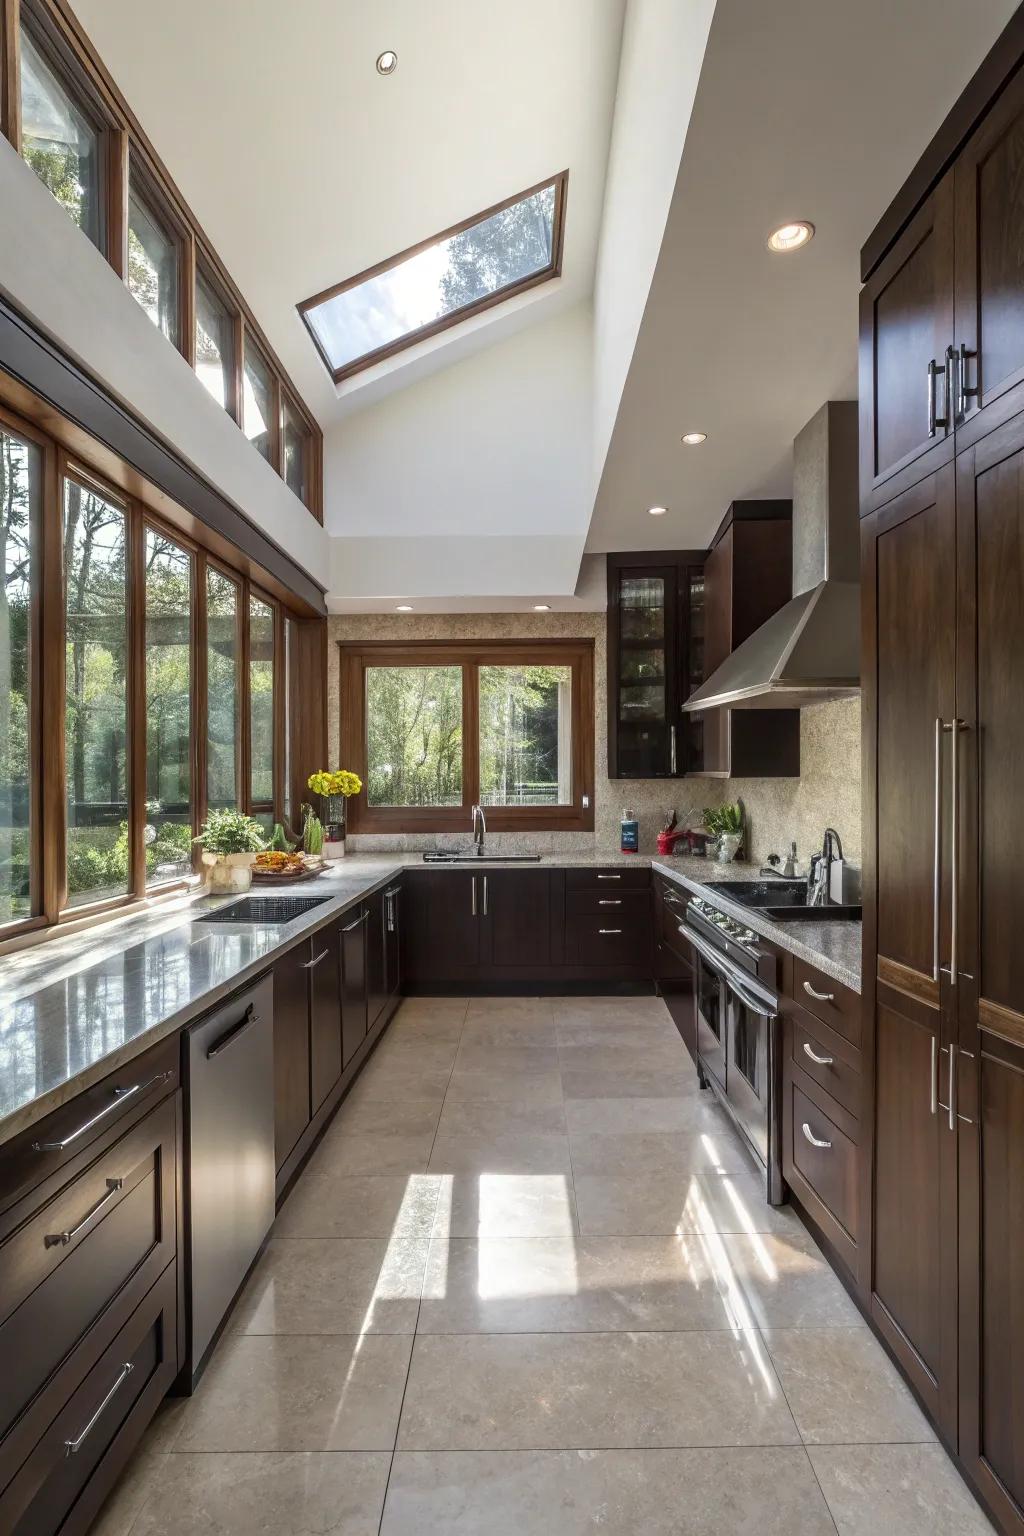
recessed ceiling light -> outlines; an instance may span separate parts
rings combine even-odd
[[[647,508],[649,515],[654,516],[658,516],[665,515],[669,509],[666,506],[656,505]]]
[[[385,50],[377,57],[376,66],[377,72],[382,75],[390,75],[397,69],[398,59],[397,53],[393,50]]]
[[[537,604],[533,606],[535,612],[546,612],[550,611],[550,604]]]
[[[815,232],[814,225],[806,221],[792,221],[778,227],[772,231],[767,240],[768,248],[774,252],[786,252],[798,249],[807,244],[812,238]]]
[[[685,433],[682,437],[682,441],[685,445],[692,446],[699,445],[706,441],[707,435],[705,432],[697,431]]]
[[[413,609],[412,605],[406,604],[401,604],[396,607],[396,612],[412,612]]]

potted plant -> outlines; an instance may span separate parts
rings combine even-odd
[[[710,836],[715,842],[714,857],[720,862],[730,862],[735,859],[743,841],[744,831],[744,810],[741,802],[710,808],[704,808],[702,821]]]
[[[362,790],[362,782],[358,775],[347,770],[320,770],[312,774],[307,781],[308,787],[323,800],[323,858],[334,859],[343,857],[345,853],[346,823],[346,804],[348,799]]]
[[[195,841],[202,849],[202,862],[209,868],[208,882],[210,890],[232,893],[248,891],[252,882],[252,868],[256,854],[264,849],[265,843],[259,824],[243,812],[233,809],[212,810]]]

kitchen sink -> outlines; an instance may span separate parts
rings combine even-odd
[[[860,919],[862,907],[858,904],[840,904],[830,900],[818,905],[809,905],[806,884],[802,881],[768,878],[757,880],[707,881],[706,889],[743,906],[753,908],[775,919],[797,919],[820,920]]]
[[[287,923],[332,899],[330,896],[312,897],[288,896],[244,897],[224,907],[204,913],[195,921],[213,923],[247,923],[273,925]]]
[[[480,854],[469,852],[430,851],[423,854],[423,862],[448,864],[461,863],[471,864],[484,863],[539,863],[543,855],[527,853],[508,853]]]

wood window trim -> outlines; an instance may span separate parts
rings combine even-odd
[[[243,622],[244,638],[243,691],[240,697],[244,713],[242,729],[244,772],[241,795],[241,806],[249,816],[272,814],[274,821],[281,821],[280,808],[283,798],[283,763],[279,754],[279,744],[283,749],[284,710],[283,705],[282,604],[256,584],[246,580],[243,584]],[[251,742],[252,710],[250,679],[251,675],[251,605],[254,600],[270,608],[273,623],[272,680],[272,732],[273,744],[272,767],[272,798],[257,800],[252,797],[252,746]]]
[[[177,248],[177,335],[169,339],[176,349],[186,356],[186,321],[192,328],[192,352],[190,366],[194,363],[194,305],[195,257],[189,229],[173,198],[169,197],[161,181],[153,172],[146,157],[130,139],[124,132],[127,160],[124,170],[123,197],[123,267],[120,274],[128,285],[128,233],[131,197],[134,192],[150,215],[174,242]]]
[[[319,357],[336,385],[373,367],[379,363],[507,300],[561,275],[568,176],[566,169],[452,225],[447,228],[300,302],[296,307]],[[403,262],[527,199],[548,187],[555,189],[551,259],[542,269],[435,320],[336,369],[316,336],[308,317],[311,310],[370,279],[396,267]]]
[[[197,246],[193,286],[195,296],[193,314],[193,349],[199,309],[199,286],[203,286],[224,309],[229,322],[233,355],[230,368],[225,370],[228,396],[224,408],[229,417],[241,428],[242,420],[242,350],[241,335],[243,323],[241,313],[229,290],[222,282],[216,269],[210,262],[205,248]],[[197,366],[193,355],[193,370]]]
[[[274,369],[264,348],[249,324],[243,316],[240,359],[240,385],[241,391],[240,424],[244,434],[244,405],[245,367],[247,355],[251,350],[258,358],[269,378],[271,386],[270,403],[270,420],[268,427],[270,453],[268,461],[279,477],[283,479],[283,471],[281,417],[285,392],[279,373]]]
[[[487,826],[492,831],[592,831],[594,827],[594,768],[595,754],[594,643],[592,639],[513,639],[483,641],[339,642],[340,763],[360,775],[365,788],[348,802],[348,822],[351,833],[417,833],[469,831],[471,807],[479,798],[478,757],[479,725],[478,668],[487,665],[569,665],[572,670],[572,805],[545,807],[485,807]],[[373,666],[461,666],[463,671],[462,704],[462,801],[459,807],[371,807],[367,805],[366,669]]]

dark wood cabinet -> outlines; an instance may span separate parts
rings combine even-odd
[[[311,952],[306,962],[309,993],[310,1082],[310,1111],[313,1116],[324,1102],[340,1076],[342,1069],[341,1011],[340,1002],[340,945],[338,925],[333,922],[315,933],[309,944]]]
[[[281,1168],[311,1120],[310,1085],[310,1037],[307,963],[312,956],[311,942],[307,941],[284,955],[275,963],[273,973],[274,1005],[275,1141],[277,1168]]]
[[[384,915],[384,986],[388,1000],[395,1000],[401,991],[401,950],[403,885],[399,882],[388,887],[383,893]]]
[[[366,945],[367,1011],[367,1029],[372,1028],[384,1009],[389,995],[386,977],[385,936],[387,903],[384,891],[379,891],[367,898]]]
[[[368,1028],[367,959],[367,931],[370,915],[369,906],[365,904],[345,914],[340,931],[341,953],[341,995],[342,1065],[347,1067],[365,1040]]]
[[[702,724],[698,717],[683,714],[682,705],[704,678],[704,623],[703,550],[670,553],[610,554],[607,558],[608,604],[608,729],[609,777],[625,779],[683,776],[702,767]]]
[[[409,910],[408,920],[403,927],[406,969],[409,980],[418,983],[475,979],[481,958],[481,934],[480,915],[482,900],[481,875],[465,870],[424,870],[411,872],[405,882],[404,891]]]
[[[791,599],[792,593],[792,503],[788,501],[748,501],[733,503],[720,526],[704,564],[704,672],[709,677],[742,642]],[[711,709],[694,718],[702,720],[702,773],[718,777],[797,777],[800,770],[800,710]]]
[[[488,964],[502,968],[547,968],[552,960],[551,883],[546,872],[537,870],[505,871],[481,875],[480,915],[483,922],[483,950]]]

